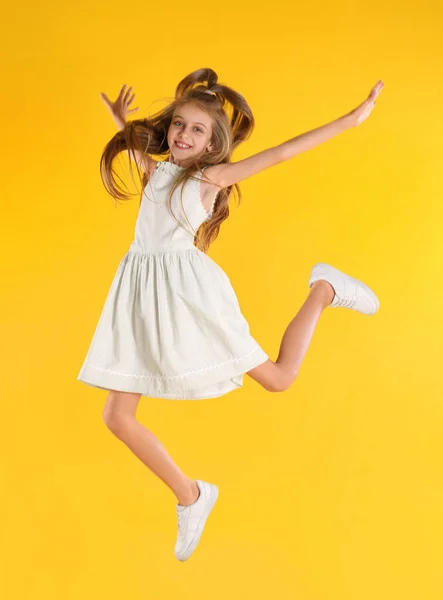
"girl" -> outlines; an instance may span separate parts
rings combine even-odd
[[[368,315],[376,313],[380,305],[375,294],[363,283],[327,264],[316,264],[312,269],[308,283],[310,291],[305,302],[284,333],[277,360],[273,362],[251,335],[228,276],[206,253],[229,214],[228,201],[234,187],[241,198],[238,182],[309,149],[362,122],[369,116],[384,85],[380,80],[362,104],[339,119],[237,162],[231,162],[232,151],[251,135],[254,125],[253,114],[242,95],[218,81],[217,75],[211,68],[203,68],[189,74],[178,84],[173,101],[152,117],[126,122],[126,116],[139,109],[129,107],[135,96],[123,86],[115,102],[101,95],[120,130],[105,147],[100,162],[102,180],[108,192],[118,200],[130,197],[118,186],[112,164],[121,151],[126,151],[135,163],[143,186],[133,242],[119,264],[78,379],[86,384],[109,391],[103,417],[108,428],[158,477],[171,489],[177,499],[178,533],[174,553],[181,562],[189,558],[199,542],[205,523],[218,497],[217,485],[186,476],[173,461],[159,440],[136,420],[136,411],[141,396],[175,399],[203,399],[219,397],[241,387],[245,372],[270,392],[283,392],[295,381],[320,316],[326,307],[346,307]]]

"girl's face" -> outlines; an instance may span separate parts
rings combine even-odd
[[[168,132],[168,143],[173,160],[170,160],[179,166],[186,167],[207,150],[211,150],[212,147],[210,143],[212,132],[212,126],[210,117],[191,102],[176,109],[173,116]]]

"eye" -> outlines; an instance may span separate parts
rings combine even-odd
[[[201,128],[196,126],[195,129],[196,129],[200,132],[203,133],[203,132]],[[176,125],[179,123],[182,123],[178,120],[176,121],[174,121],[173,124]]]

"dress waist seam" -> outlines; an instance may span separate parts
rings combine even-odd
[[[200,252],[195,246],[192,247],[182,248],[166,248],[158,249],[150,251],[135,249],[129,249],[127,252],[128,255],[135,255],[150,256],[161,255],[174,254],[181,253],[179,254],[193,253]]]

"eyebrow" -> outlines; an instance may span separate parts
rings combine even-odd
[[[176,119],[174,118],[179,118],[184,119],[183,117],[179,115],[176,115],[172,118]],[[204,123],[194,122],[201,125],[206,128],[207,128],[206,125],[202,124]]]

